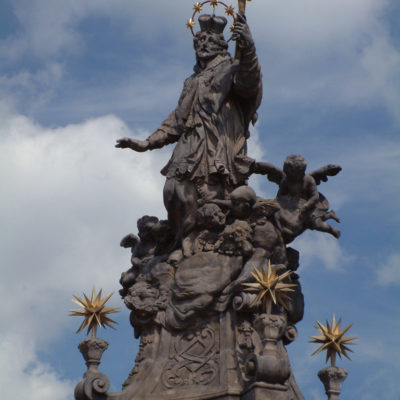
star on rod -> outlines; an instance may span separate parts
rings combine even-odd
[[[325,326],[318,321],[315,322],[319,325],[314,328],[323,335],[321,336],[311,336],[313,340],[309,342],[322,344],[312,355],[320,353],[321,351],[326,350],[326,363],[331,358],[331,366],[335,366],[337,354],[341,358],[342,353],[347,359],[351,360],[347,353],[348,352],[354,352],[347,346],[357,344],[352,341],[357,337],[345,337],[344,334],[352,327],[352,323],[342,330],[340,330],[341,318],[337,323],[335,316],[334,314],[331,326],[327,320]]]
[[[210,5],[214,7],[218,5],[219,0],[211,0],[210,3]]]
[[[74,295],[72,301],[82,308],[77,310],[70,310],[70,316],[83,316],[84,320],[80,326],[76,333],[78,333],[83,330],[86,326],[88,327],[87,332],[88,336],[91,330],[92,332],[92,337],[96,337],[98,327],[104,327],[108,326],[113,329],[115,329],[112,323],[118,323],[110,318],[106,315],[119,312],[119,307],[105,307],[106,303],[114,293],[110,294],[103,299],[101,298],[102,294],[102,289],[100,289],[99,293],[96,295],[94,286],[92,292],[90,299],[85,293],[83,293],[84,299],[78,297]]]
[[[291,289],[297,285],[283,282],[293,271],[287,271],[279,275],[278,275],[276,266],[272,267],[270,261],[268,263],[268,271],[261,267],[261,271],[255,267],[252,274],[256,281],[255,283],[243,283],[243,285],[248,287],[244,291],[257,292],[257,296],[253,301],[251,306],[255,305],[262,300],[266,303],[267,313],[271,313],[272,303],[281,305],[285,309],[287,310],[287,306],[286,302],[291,300],[289,296],[286,293],[295,291]]]

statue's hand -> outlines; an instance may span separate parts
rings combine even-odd
[[[248,26],[245,17],[239,14],[237,14],[237,18],[235,23],[234,24],[234,28],[232,38],[233,40],[237,41],[239,47],[242,48],[248,48],[254,45],[254,41],[252,37],[252,35]]]
[[[139,152],[143,152],[149,149],[149,142],[146,140],[144,141],[136,139],[127,138],[123,138],[118,140],[117,139],[117,144],[114,146],[117,148],[129,148],[135,151]]]

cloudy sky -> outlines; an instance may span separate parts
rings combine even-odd
[[[191,37],[185,26],[193,5],[192,0],[68,0],[0,0],[0,173],[3,190],[0,199],[0,272],[0,398],[10,400],[69,400],[86,367],[76,346],[85,336],[74,334],[80,322],[67,316],[72,295],[90,291],[93,284],[107,291],[118,291],[120,273],[129,267],[129,252],[119,247],[120,238],[136,229],[136,219],[145,214],[165,217],[162,201],[163,178],[158,172],[171,154],[172,147],[143,154],[113,148],[115,140],[124,136],[146,138],[175,106],[184,80],[191,73],[194,62]],[[264,96],[250,144],[250,155],[280,166],[287,154],[300,153],[308,160],[310,171],[328,163],[339,163],[344,171],[319,187],[341,218],[342,236],[339,241],[318,232],[308,232],[292,244],[301,251],[300,275],[306,302],[305,319],[298,324],[299,338],[287,348],[298,383],[307,400],[326,399],[316,372],[325,366],[323,356],[310,357],[315,347],[307,342],[314,333],[314,321],[341,315],[344,324],[354,323],[351,333],[359,338],[351,362],[346,359],[337,363],[350,372],[343,386],[343,399],[392,400],[400,398],[399,294],[400,280],[400,29],[400,3],[396,0],[255,0],[248,4],[248,17],[263,70]],[[128,312],[122,308],[117,331],[108,330],[98,333],[110,343],[100,368],[111,378],[113,391],[117,391],[133,366],[137,345],[128,322]],[[250,182],[260,195],[273,198],[277,188],[262,177]],[[110,302],[115,306],[123,306],[117,293]]]

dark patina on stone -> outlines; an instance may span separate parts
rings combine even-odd
[[[326,199],[316,188],[319,184],[340,171],[340,166],[330,165],[306,174],[306,162],[301,156],[293,155],[286,159],[282,169],[248,157],[246,143],[249,136],[249,124],[256,121],[256,111],[262,99],[262,78],[253,40],[245,18],[239,15],[233,37],[240,50],[235,60],[230,56],[222,32],[227,20],[221,17],[203,15],[194,43],[196,62],[193,74],[186,80],[177,106],[155,132],[146,141],[128,138],[118,140],[116,147],[142,152],[176,143],[171,159],[161,172],[166,178],[164,189],[164,202],[169,218],[163,221],[154,216],[144,216],[137,221],[138,235],[130,234],[122,239],[121,246],[131,249],[131,267],[122,274],[120,294],[131,313],[130,320],[140,344],[134,367],[124,383],[121,392],[115,393],[93,389],[93,377],[98,376],[97,365],[92,361],[76,393],[76,399],[165,400],[241,399],[246,400],[303,400],[294,378],[286,348],[298,336],[295,324],[303,318],[304,302],[299,277],[295,272],[299,266],[299,253],[287,245],[308,228],[339,236],[340,232],[326,223],[328,219],[339,220]],[[279,302],[266,309],[264,302],[255,302],[256,294],[244,290],[244,284],[254,282],[253,270],[266,270],[270,262],[279,274],[290,272],[284,282],[293,285],[285,308]],[[252,173],[265,175],[280,187],[275,199],[265,199],[257,195],[246,183]],[[96,347],[90,341],[81,347]]]

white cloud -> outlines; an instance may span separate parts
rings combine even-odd
[[[2,229],[0,235],[0,265],[2,278],[0,284],[0,312],[4,323],[0,328],[1,363],[13,365],[8,371],[14,375],[12,389],[7,381],[10,377],[3,366],[0,386],[7,391],[1,398],[28,398],[46,400],[65,399],[71,384],[60,379],[56,373],[37,359],[37,352],[44,344],[52,341],[67,329],[72,332],[77,328],[66,314],[73,305],[70,301],[73,294],[90,291],[93,284],[107,291],[117,291],[120,273],[129,267],[129,253],[119,247],[120,238],[131,231],[136,232],[136,219],[146,213],[165,218],[162,202],[163,179],[158,171],[169,154],[163,152],[139,154],[114,148],[115,138],[134,134],[119,119],[109,116],[61,128],[47,129],[20,115],[4,116],[0,130],[0,174],[4,192],[0,199]],[[25,378],[29,384],[18,385]],[[119,300],[114,296],[111,303],[115,303]]]
[[[354,260],[354,256],[348,254],[342,249],[338,240],[326,234],[315,232],[306,232],[300,237],[296,239],[293,245],[301,254],[301,259],[300,261],[303,268],[312,265],[323,265],[327,270],[343,271],[345,266]]]
[[[388,256],[386,262],[382,265],[377,267],[376,272],[377,276],[377,280],[380,285],[385,286],[400,285],[400,253],[395,253]]]
[[[264,77],[272,102],[301,102],[303,106],[318,103],[337,105],[344,107],[372,104],[383,104],[396,114],[400,106],[398,69],[400,69],[400,53],[391,41],[385,21],[382,17],[388,2],[377,0],[332,1],[326,0],[309,0],[300,2],[293,0],[284,0],[279,2],[251,3],[248,8],[249,19],[254,25],[258,49],[263,61]]]
[[[371,104],[384,104],[395,113],[400,108],[400,83],[397,72],[400,68],[400,53],[392,43],[383,16],[389,1],[375,0],[332,1],[326,0],[309,0],[301,2],[294,0],[284,0],[279,2],[261,2],[248,4],[248,15],[262,62],[265,82],[268,89],[268,99],[274,103],[293,101],[310,104],[318,101],[345,107]],[[87,17],[106,17],[112,24],[124,21],[131,31],[132,38],[140,36],[142,42],[148,43],[154,58],[165,57],[165,49],[169,49],[169,56],[173,58],[175,53],[170,49],[185,46],[189,52],[191,38],[185,30],[184,23],[192,11],[187,1],[176,0],[172,3],[161,0],[146,1],[139,4],[124,0],[109,1],[105,0],[75,0],[67,2],[59,0],[16,0],[13,8],[20,24],[20,30],[0,43],[0,57],[6,62],[30,53],[47,62],[77,51],[91,51],[85,48],[85,35],[77,28]],[[166,32],[173,38],[167,45],[159,42]],[[164,51],[158,55],[160,44]]]
[[[70,400],[74,385],[70,381],[63,379],[48,365],[37,360],[35,352],[35,348],[28,335],[20,336],[13,334],[1,338],[0,343],[0,368],[1,372],[0,377],[0,394],[1,398],[8,399],[57,400]]]

